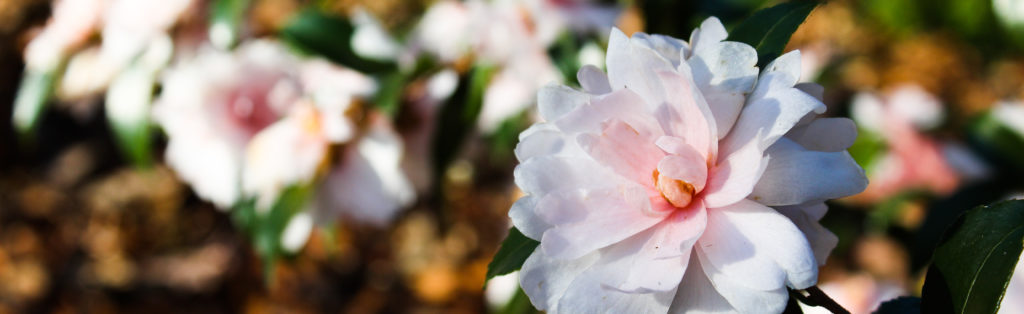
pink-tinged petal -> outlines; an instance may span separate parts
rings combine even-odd
[[[726,272],[717,268],[720,264],[716,264],[708,259],[707,254],[702,247],[696,249],[695,253],[705,274],[720,295],[739,313],[782,313],[788,300],[788,294],[785,286],[780,285],[769,289],[758,289],[752,288],[747,285],[752,279],[748,278],[737,278]]]
[[[627,292],[646,293],[654,291],[666,291],[675,290],[679,285],[687,266],[694,244],[703,232],[707,222],[707,213],[700,201],[695,204],[684,210],[680,210],[674,213],[668,218],[648,230],[609,249],[616,249],[623,246],[631,260],[627,275],[623,283],[607,282],[607,284]]]
[[[693,186],[695,194],[702,191],[707,183],[708,173],[708,167],[707,160],[698,152],[689,145],[685,145],[680,149],[673,153],[662,158],[657,165],[657,169],[661,175],[677,180],[681,180]]]
[[[525,261],[520,272],[520,285],[529,297],[534,307],[543,311],[553,311],[558,308],[558,304],[574,280],[591,267],[600,257],[600,253],[596,252],[575,260],[554,259],[545,255],[542,249],[538,248]]]
[[[785,136],[809,150],[827,152],[836,152],[843,151],[850,147],[856,139],[857,135],[857,126],[853,121],[847,118],[818,118],[805,125],[795,127]]]
[[[600,69],[593,65],[583,65],[577,73],[577,79],[580,83],[584,91],[591,94],[597,94],[597,95],[609,93],[612,91],[608,76]]]
[[[827,206],[822,202],[805,205],[780,206],[774,208],[780,213],[789,218],[806,236],[814,253],[818,265],[824,265],[830,253],[838,245],[838,237],[818,222],[827,210]]]
[[[790,79],[786,73],[774,72],[763,76],[758,82],[754,92],[749,98],[747,104],[729,135],[721,142],[719,159],[727,158],[731,154],[752,141],[758,142],[758,147],[762,150],[766,149],[791,129],[799,121],[810,112],[821,113],[825,110],[824,104],[807,94],[786,84]]]
[[[574,259],[596,250],[621,241],[639,233],[662,221],[668,213],[656,213],[651,210],[646,189],[637,185],[627,185],[613,188],[594,190],[579,190],[551,193],[542,198],[536,208],[536,213],[546,222],[554,227],[543,233],[541,245],[547,255],[553,258],[564,259]]]
[[[536,210],[538,201],[538,197],[530,195],[526,195],[517,200],[510,209],[508,214],[512,221],[513,225],[521,231],[526,237],[536,240],[540,240],[544,232],[552,227],[536,214]]]
[[[708,226],[698,243],[699,248],[703,251],[702,265],[708,266],[704,258],[725,276],[729,277],[743,285],[758,290],[771,290],[786,285],[798,289],[802,289],[814,284],[817,279],[817,265],[814,254],[806,237],[789,219],[771,208],[749,200],[744,200],[736,204],[708,211]],[[713,283],[717,283],[717,277],[709,275]]]
[[[603,129],[607,120],[618,119],[626,122],[640,133],[645,134],[652,134],[660,136],[663,132],[658,122],[653,116],[646,112],[643,99],[631,90],[621,89],[611,93],[598,96],[593,96],[590,103],[579,107],[563,116],[553,123],[560,129],[567,132],[588,132],[597,133]]]
[[[732,307],[724,297],[717,291],[708,278],[704,271],[697,254],[691,254],[686,272],[683,278],[684,284],[680,285],[676,295],[673,300],[669,313],[735,313],[736,309]]]
[[[551,121],[555,120],[569,112],[589,102],[590,96],[584,93],[563,85],[548,84],[541,88],[537,93],[537,100],[539,115],[546,121]]]
[[[671,62],[660,56],[652,49],[634,42],[617,28],[611,32],[606,60],[610,85],[613,90],[628,89],[635,91],[644,100],[647,105],[654,106],[661,104],[665,99],[664,87],[654,74],[658,71],[673,71]]]
[[[634,33],[632,37],[633,42],[649,48],[657,52],[657,54],[671,62],[673,66],[678,65],[682,60],[683,51],[688,50],[690,46],[685,41],[668,36],[654,34]]]
[[[662,120],[662,126],[668,132],[683,139],[703,155],[706,159],[717,154],[717,136],[715,127],[716,123],[712,112],[704,101],[699,90],[683,75],[672,72],[658,72],[659,77],[666,88],[669,101],[666,106],[659,107],[668,109],[656,113]]]
[[[708,182],[703,194],[703,198],[708,208],[717,208],[735,203],[747,197],[761,177],[769,162],[755,142],[751,142],[740,150],[734,153],[727,159],[710,170]]]
[[[627,180],[609,171],[605,167],[586,157],[544,156],[537,156],[524,161],[516,167],[513,173],[516,185],[527,194],[542,196],[546,194],[566,190],[573,190],[582,187],[594,188],[613,187]]]
[[[665,154],[653,144],[654,138],[649,134],[642,134],[635,128],[619,120],[612,120],[608,122],[600,135],[586,133],[578,135],[576,139],[579,146],[595,160],[611,169],[620,175],[637,183],[649,186],[653,185],[651,174],[658,164],[659,160]]]
[[[823,152],[809,151],[791,140],[784,138],[776,142],[766,153],[770,160],[759,182],[755,185],[750,198],[763,204],[771,206],[800,204],[811,201],[820,201],[853,195],[861,192],[867,187],[868,181],[864,172],[846,151],[832,152]]]

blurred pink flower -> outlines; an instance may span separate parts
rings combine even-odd
[[[943,116],[943,110],[939,100],[919,87],[911,85],[906,85],[895,88],[882,96],[866,93],[857,94],[853,103],[853,116],[862,128],[882,136],[888,148],[880,160],[866,170],[872,181],[863,194],[857,196],[858,199],[874,202],[910,189],[921,188],[939,194],[951,193],[960,183],[962,178],[976,177],[984,174],[984,169],[978,170],[980,162],[963,150],[951,144],[944,144],[918,131],[933,128],[941,123]]]
[[[566,1],[509,0],[492,2],[480,1],[469,1],[465,3],[453,1],[441,1],[433,5],[424,16],[414,34],[413,48],[434,55],[444,62],[453,63],[467,57],[474,57],[475,61],[500,67],[487,89],[478,125],[484,132],[491,132],[504,120],[527,109],[533,103],[536,91],[545,84],[562,80],[560,74],[548,56],[547,49],[561,33],[570,28],[579,29],[610,27],[617,14],[615,10],[599,8],[586,2]]]
[[[786,288],[803,289],[816,283],[818,267],[836,244],[836,237],[817,223],[827,209],[823,201],[860,192],[868,184],[863,172],[845,150],[856,138],[856,129],[849,119],[816,117],[826,109],[819,99],[821,86],[796,83],[800,73],[800,52],[791,52],[770,63],[759,78],[755,50],[746,44],[724,41],[728,34],[717,18],[710,18],[693,32],[690,43],[670,37],[638,33],[629,38],[619,30],[612,30],[607,57],[608,75],[593,66],[585,67],[577,74],[584,91],[556,85],[545,86],[538,94],[538,109],[543,120],[522,133],[515,153],[521,164],[515,168],[515,182],[526,193],[509,211],[515,226],[527,236],[542,242],[521,268],[521,285],[536,307],[547,312],[651,312],[704,311],[781,312],[789,298]]]

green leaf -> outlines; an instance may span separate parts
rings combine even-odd
[[[978,144],[994,158],[1000,162],[1012,165],[1020,169],[1024,169],[1024,135],[1017,132],[1002,122],[992,111],[981,116],[972,122],[969,128],[968,134],[971,141]]]
[[[504,275],[520,269],[526,260],[540,243],[523,235],[517,228],[513,227],[497,252],[494,258],[488,266],[488,270],[486,276],[488,280],[496,276]]]
[[[303,10],[290,20],[280,31],[281,37],[293,46],[306,53],[319,55],[332,61],[361,72],[368,73],[390,72],[396,70],[396,64],[382,62],[364,58],[356,54],[351,45],[351,39],[355,29],[353,25],[345,18],[327,13],[314,8],[308,8]]]
[[[484,92],[496,68],[491,66],[481,65],[473,68],[467,77],[460,78],[459,84],[454,93],[443,106],[438,114],[437,128],[433,142],[433,157],[435,180],[441,180],[447,168],[455,158],[469,134],[476,126],[478,117],[482,109]],[[440,187],[439,183],[434,187]]]
[[[935,251],[932,264],[927,273],[922,294],[922,303],[923,313],[996,313],[1006,288],[1022,251],[1024,240],[1024,201],[1005,201],[990,205],[977,207],[966,212],[949,228]]]
[[[763,67],[769,62],[780,56],[791,36],[803,22],[810,13],[820,2],[814,1],[792,1],[755,12],[752,16],[745,20],[730,33],[728,40],[746,43],[754,47],[758,54],[758,66]]]
[[[31,138],[43,112],[53,92],[55,78],[55,74],[60,67],[42,70],[34,69],[26,69],[20,84],[14,104],[12,121],[15,128],[22,137]]]
[[[210,30],[209,30],[211,42],[219,48],[226,49],[233,47],[238,41],[243,20],[250,4],[250,0],[216,0],[212,5],[210,13]]]
[[[883,302],[874,313],[877,314],[912,314],[921,312],[921,298],[905,296],[906,297],[900,297]]]

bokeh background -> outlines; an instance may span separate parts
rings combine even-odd
[[[358,139],[369,138],[378,124],[403,143],[399,169],[413,187],[380,223],[360,220],[361,201],[342,202],[340,214],[316,215],[296,246],[278,243],[297,214],[293,205],[272,206],[274,214],[256,212],[263,189],[226,204],[197,191],[195,180],[182,178],[180,166],[166,161],[176,133],[149,116],[150,99],[140,99],[142,127],[123,128],[123,113],[111,108],[112,72],[137,70],[145,52],[134,51],[129,66],[112,70],[86,61],[76,69],[72,58],[86,58],[115,40],[105,31],[88,31],[75,43],[36,49],[56,55],[30,56],[29,47],[57,19],[86,18],[88,9],[53,15],[59,5],[43,0],[0,0],[0,313],[397,313],[529,313],[533,308],[516,288],[514,275],[485,282],[487,266],[510,227],[507,210],[521,194],[513,182],[517,136],[536,118],[531,105],[537,88],[553,81],[576,87],[575,72],[582,64],[601,64],[608,31],[613,24],[625,31],[665,34],[684,39],[706,16],[718,16],[728,28],[757,10],[778,2],[757,0],[633,1],[531,0],[474,1],[320,0],[193,0],[170,18],[145,10],[131,11],[140,25],[168,18],[158,33],[175,44],[164,61],[149,69],[150,84],[133,87],[157,103],[171,97],[168,74],[205,50],[219,49],[232,59],[250,42],[273,40],[301,60],[315,59],[360,72],[376,86],[371,92],[346,94],[342,116],[350,122]],[[861,135],[850,151],[873,182],[863,194],[832,202],[823,222],[840,240],[820,274],[819,286],[852,312],[869,312],[883,300],[903,295],[919,295],[925,266],[944,229],[966,208],[1024,194],[1024,0],[833,0],[816,7],[785,48],[801,50],[803,81],[822,83],[829,116],[853,118]],[[330,142],[316,153],[315,173],[287,183],[269,202],[279,204],[313,186],[320,194],[365,195],[362,187],[376,183],[354,180],[328,189],[332,168],[345,169],[358,140]],[[16,102],[45,104],[29,129],[14,116]],[[26,63],[35,58],[61,59],[46,78]],[[36,90],[24,87],[33,82],[57,82],[55,88]],[[114,13],[103,13],[98,24],[114,24]],[[259,74],[243,73],[242,82],[258,81]],[[291,146],[272,146],[267,153],[294,150]],[[297,164],[287,159],[263,167]],[[353,81],[343,81],[337,89],[351,88]],[[341,79],[325,76],[312,81]]]

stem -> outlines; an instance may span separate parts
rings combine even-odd
[[[799,301],[808,305],[823,307],[836,314],[849,314],[851,313],[836,302],[816,286],[812,286],[803,290],[794,290],[791,294],[796,297]],[[802,293],[807,292],[806,296]]]

